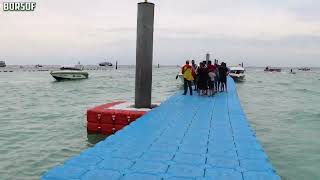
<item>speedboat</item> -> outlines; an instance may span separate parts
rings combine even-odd
[[[231,77],[236,81],[243,81],[245,80],[245,76],[247,75],[244,74],[245,70],[243,67],[239,66],[232,66],[234,67],[229,67],[230,71],[229,73],[230,77]]]
[[[311,71],[311,69],[306,67],[302,67],[304,68],[298,68],[298,70],[303,71]]]
[[[110,62],[103,62],[99,63],[99,66],[112,66],[114,65]]]
[[[267,66],[264,70],[266,72],[281,72],[281,68],[275,68]]]
[[[87,79],[89,76],[88,72],[83,71],[81,68],[73,67],[61,67],[60,70],[55,71],[51,71],[50,73],[57,81],[66,80],[74,80]]]

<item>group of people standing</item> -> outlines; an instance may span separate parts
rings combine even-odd
[[[226,91],[227,93],[227,78],[229,71],[227,67],[226,63],[222,62],[219,66],[216,59],[214,64],[213,65],[211,61],[206,61],[200,62],[199,66],[198,66],[193,59],[191,62],[191,66],[189,60],[187,60],[185,65],[182,68],[182,72],[184,79],[184,95],[188,94],[187,93],[188,87],[191,95],[192,95],[192,83],[194,84],[196,92],[197,90],[199,94],[200,95],[205,96],[203,95],[213,96],[215,93],[220,92]]]

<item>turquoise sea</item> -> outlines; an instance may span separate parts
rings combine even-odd
[[[93,135],[88,136],[86,132],[86,109],[100,104],[118,100],[134,101],[134,67],[126,66],[118,69],[98,70],[89,70],[90,77],[86,80],[57,82],[53,79],[47,71],[37,72],[24,71],[17,69],[12,72],[0,72],[0,179],[38,179],[48,169],[59,164],[106,137]],[[320,70],[314,69],[310,72],[297,72],[297,74],[289,74],[287,69],[281,73],[265,73],[261,68],[247,68],[247,82],[237,84],[238,93],[242,104],[252,125],[256,131],[257,135],[278,173],[285,180],[320,179],[320,143],[318,139],[320,135]],[[162,67],[153,69],[153,102],[162,101],[181,89],[181,81],[175,79],[178,69],[174,67]]]

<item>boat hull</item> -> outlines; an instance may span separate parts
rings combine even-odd
[[[100,65],[98,66],[107,66],[112,67],[114,65],[110,62],[103,62],[98,64]]]
[[[268,72],[281,72],[283,70],[279,69],[266,69],[263,71]]]
[[[68,80],[74,80],[87,79],[89,76],[87,72],[79,71],[53,71],[50,73],[57,81]]]
[[[245,80],[245,69],[241,66],[233,66],[228,68],[230,69],[229,73],[229,76],[233,78],[235,80],[233,81],[240,82],[241,82]]]
[[[300,68],[297,70],[302,71],[311,71],[311,69],[309,68]]]
[[[231,73],[229,74],[230,76],[231,77],[235,80],[233,81],[237,81],[240,82],[245,80],[245,75],[243,74],[234,74]]]

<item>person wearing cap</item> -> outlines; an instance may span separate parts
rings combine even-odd
[[[192,81],[194,80],[193,75],[193,69],[191,65],[189,65],[189,60],[187,60],[185,65],[182,67],[182,71],[181,71],[183,75],[184,79],[184,94],[182,95],[186,95],[187,93],[188,88],[189,88],[190,94],[191,96],[192,94]]]

